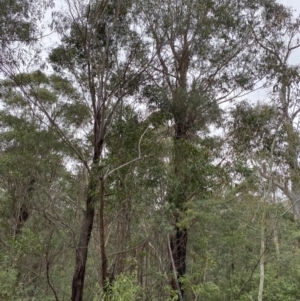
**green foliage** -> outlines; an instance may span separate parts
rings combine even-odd
[[[31,36],[34,25],[30,20],[29,15],[29,11],[30,1],[23,1],[15,0],[13,1],[2,1],[1,5],[0,16],[0,31],[1,41],[2,45],[6,43],[12,42],[20,40],[26,42],[28,42]]]
[[[11,260],[10,259],[7,255],[3,255],[4,253],[0,252],[2,253],[0,257],[1,262],[0,263],[1,269],[0,276],[1,290],[0,294],[1,300],[10,301],[14,300],[16,286],[19,284],[17,283],[18,277],[18,272],[16,268],[11,264]]]
[[[232,123],[229,124],[229,133],[233,138],[232,143],[236,149],[236,150],[244,153],[248,151],[266,150],[271,151],[273,140],[276,136],[278,131],[278,114],[275,107],[267,105],[260,105],[252,106],[246,102],[242,102],[235,107],[231,112],[233,119]]]
[[[36,40],[38,32],[38,22],[42,19],[44,14],[47,9],[53,5],[53,0],[44,0],[33,2],[29,0],[1,0],[0,21],[0,42],[4,50],[5,47],[9,45],[15,45],[20,42],[23,43],[28,43]]]
[[[134,274],[130,275],[122,274],[118,276],[117,276],[112,285],[109,285],[108,292],[104,294],[99,294],[105,299],[107,298],[108,300],[115,301],[129,301],[140,300],[142,293],[142,289],[138,284],[136,280],[136,275]],[[94,297],[95,301],[100,297]]]
[[[188,232],[185,274],[178,280],[184,291],[184,300],[255,300],[258,292],[261,239],[261,229],[265,229],[265,268],[264,301],[299,300],[299,234],[292,211],[283,194],[297,198],[299,194],[299,134],[296,126],[299,72],[299,67],[287,64],[289,55],[296,42],[299,20],[293,19],[290,10],[272,0],[244,1],[149,0],[144,1],[69,2],[69,15],[62,11],[53,13],[53,28],[59,35],[61,43],[50,51],[49,61],[55,73],[35,71],[22,60],[4,52],[0,63],[2,71],[10,74],[1,78],[0,89],[1,105],[0,122],[0,300],[69,300],[72,288],[71,283],[76,253],[84,249],[77,248],[80,237],[89,237],[84,299],[120,301],[135,300],[178,300],[178,293],[174,288],[170,256],[176,257],[176,249],[169,251],[167,241],[178,228]],[[14,41],[31,42],[37,29],[36,21],[50,2],[38,2],[46,5],[33,7],[31,2],[4,1],[0,16],[0,32],[2,48],[18,44]],[[235,93],[253,89],[255,81],[262,79],[266,74],[268,83],[275,82],[271,103],[250,104],[246,100],[229,109],[228,119],[219,105]],[[102,258],[100,246],[103,240],[107,259],[108,287],[100,287]],[[82,216],[93,214],[92,233],[80,232]],[[23,62],[22,73],[13,74],[14,68],[4,69],[6,59],[13,65]],[[224,125],[225,138],[213,136],[213,129]],[[93,197],[92,214],[87,210],[85,202],[88,194]],[[104,198],[100,201],[100,181],[104,184]],[[292,39],[286,46],[286,36]]]

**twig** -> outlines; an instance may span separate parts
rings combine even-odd
[[[300,201],[300,198],[291,205],[293,206],[290,206],[287,210],[283,212],[280,216],[281,217],[286,214],[289,210],[293,208],[296,204],[297,203]]]
[[[50,263],[47,259],[47,263],[46,267],[47,271],[46,276],[47,274],[47,280],[48,284],[52,291],[54,295],[56,301],[59,301],[57,294],[52,284],[51,284],[49,272],[50,267]]]
[[[148,126],[144,132],[142,134],[139,140],[138,147],[138,157],[127,162],[113,169],[106,173],[105,177],[104,175],[104,180],[106,180],[111,174],[120,169],[128,165],[137,161],[145,158],[148,157],[147,155],[143,156],[141,156],[141,142],[143,137],[146,133],[149,128],[149,124]]]

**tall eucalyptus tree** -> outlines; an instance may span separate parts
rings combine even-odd
[[[300,47],[299,41],[300,27],[299,18],[294,18],[292,10],[278,4],[275,14],[272,6],[266,9],[261,20],[263,27],[268,29],[272,34],[267,39],[265,33],[259,28],[251,32],[261,56],[259,68],[267,75],[266,80],[269,87],[269,94],[260,104],[253,106],[244,102],[240,104],[232,111],[233,121],[231,130],[235,151],[242,152],[253,161],[260,171],[261,176],[267,180],[272,180],[274,185],[281,190],[292,203],[295,215],[299,217],[300,209],[298,199],[299,191],[299,165],[298,161],[299,149],[299,134],[298,130],[299,106],[298,102],[299,92],[299,64],[293,61],[293,56]],[[267,159],[271,157],[274,162],[271,167],[267,164]],[[254,131],[256,135],[252,136]]]
[[[299,92],[299,64],[293,62],[292,56],[300,47],[299,41],[300,27],[299,17],[295,18],[291,9],[279,4],[275,6],[267,6],[260,20],[261,26],[270,32],[268,37],[261,27],[251,29],[251,34],[260,53],[261,60],[258,67],[266,74],[266,82],[271,88],[268,96],[259,104],[253,106],[244,102],[238,105],[232,112],[233,121],[230,135],[233,139],[232,144],[240,160],[254,168],[263,181],[267,182],[268,192],[279,190],[291,203],[290,209],[293,209],[295,220],[299,221],[300,210],[299,195],[299,147],[300,143],[299,132],[299,106],[298,102]],[[266,250],[266,230],[262,224],[261,236],[260,283],[259,287],[258,300],[262,300],[264,288],[265,270],[264,254]],[[276,227],[274,233],[274,240],[276,244],[277,254],[279,254],[279,245]],[[261,221],[265,220],[265,215]]]
[[[257,44],[264,52],[262,67],[268,72],[268,81],[273,87],[270,95],[278,120],[277,129],[273,129],[276,153],[270,153],[281,166],[277,166],[281,172],[267,168],[260,174],[267,179],[271,179],[276,187],[280,189],[288,198],[291,201],[296,219],[300,218],[300,185],[299,178],[300,172],[299,159],[299,148],[300,144],[299,127],[299,114],[300,110],[298,101],[300,94],[299,86],[300,72],[299,63],[293,57],[299,51],[300,45],[300,17],[295,18],[291,9],[287,8],[282,5],[278,5],[275,14],[271,7],[264,13],[263,26],[273,33],[271,38],[265,39],[264,34],[260,31],[252,31]],[[282,172],[286,169],[286,173]]]
[[[83,296],[86,263],[89,243],[93,226],[96,207],[100,199],[99,211],[100,245],[102,266],[101,267],[102,286],[107,288],[108,274],[108,269],[105,245],[104,216],[105,212],[105,182],[111,172],[106,171],[102,163],[105,142],[117,109],[123,102],[126,96],[133,95],[138,89],[138,84],[147,63],[143,58],[143,42],[135,32],[131,30],[132,1],[90,1],[86,3],[75,0],[67,0],[68,13],[57,12],[54,16],[53,25],[62,36],[61,45],[53,50],[50,57],[54,69],[73,79],[81,90],[81,101],[90,110],[92,125],[89,141],[92,155],[79,158],[86,168],[89,174],[89,180],[85,211],[76,251],[76,260],[72,291],[72,301],[81,301]]]
[[[205,1],[183,0],[169,1],[149,1],[140,3],[140,16],[144,21],[145,32],[149,33],[152,43],[157,55],[155,63],[151,67],[151,83],[144,89],[144,95],[166,114],[173,124],[173,152],[171,160],[172,172],[166,198],[173,208],[173,219],[174,231],[169,239],[171,269],[175,275],[171,282],[172,288],[178,292],[179,300],[183,299],[183,289],[180,278],[185,277],[188,228],[180,226],[180,222],[185,214],[187,202],[191,195],[199,195],[207,193],[209,176],[204,173],[200,182],[201,174],[209,162],[198,167],[198,187],[193,186],[189,146],[194,145],[200,152],[204,150],[198,136],[209,132],[209,126],[217,122],[221,113],[219,104],[234,98],[239,93],[252,88],[265,74],[258,69],[258,58],[256,46],[256,38],[251,35],[252,31],[259,27],[266,37],[270,34],[257,21],[265,10],[274,6],[275,1]]]

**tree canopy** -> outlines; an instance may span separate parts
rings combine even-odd
[[[4,1],[0,11],[0,38],[2,49],[0,64],[0,225],[0,300],[70,300],[74,301],[91,300],[180,300],[220,300],[296,301],[299,297],[299,220],[300,216],[299,115],[299,65],[293,59],[300,49],[300,20],[291,9],[273,0],[246,1],[226,0],[147,0],[93,0],[87,1],[65,0],[60,10],[52,1],[14,1]],[[51,25],[57,42],[46,50],[42,48],[44,14],[52,8]],[[260,99],[255,99],[252,92],[261,86],[268,92]]]

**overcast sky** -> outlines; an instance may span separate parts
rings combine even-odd
[[[300,1],[298,0],[279,0],[279,2],[287,6],[289,6],[296,10],[297,10],[297,14],[299,14],[300,10]]]

